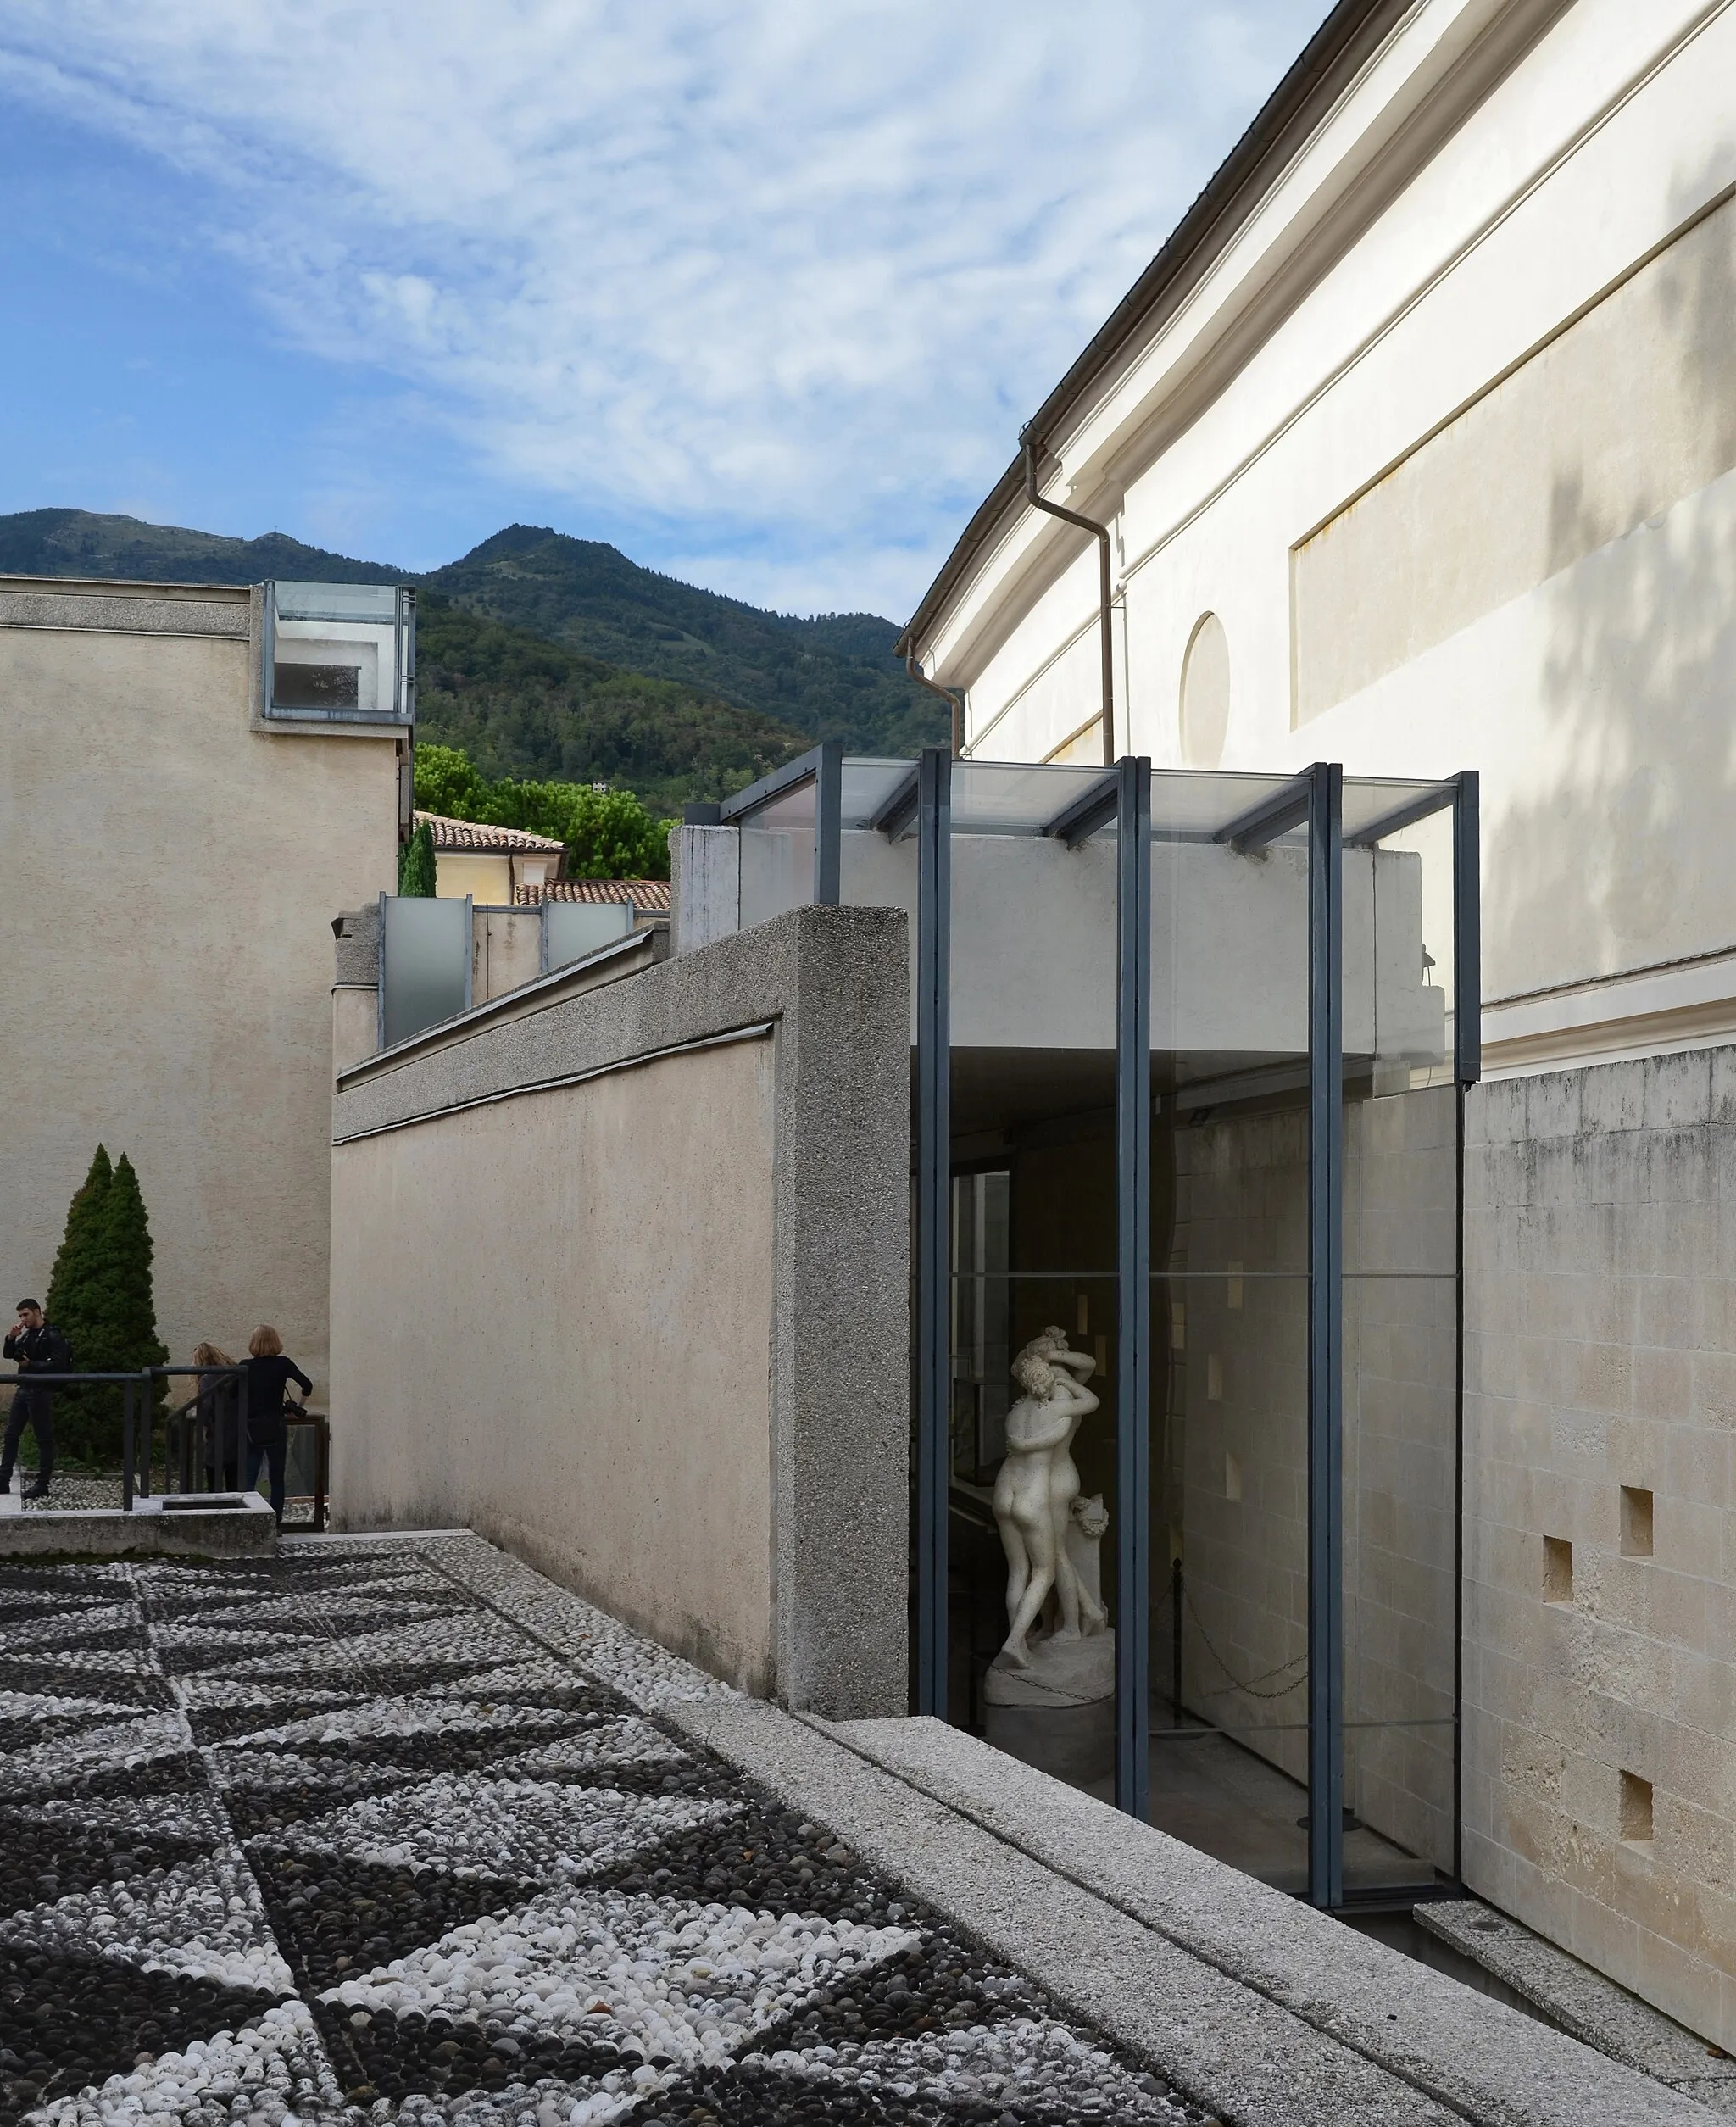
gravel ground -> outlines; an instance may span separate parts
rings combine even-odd
[[[136,2120],[292,2127],[312,2120],[560,2127],[614,2120],[735,2127],[1069,2127],[1087,2121],[1172,2127],[1205,2117],[867,1869],[843,1846],[659,1725],[659,1709],[721,1688],[472,1538],[294,1547],[269,1563],[0,1568],[0,2118],[81,2127]]]

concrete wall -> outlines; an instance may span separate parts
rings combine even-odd
[[[325,1397],[328,1278],[331,912],[393,883],[397,845],[397,771],[394,738],[248,727],[256,660],[246,589],[0,582],[0,688],[8,737],[0,766],[0,840],[6,866],[11,977],[0,1037],[9,1122],[0,1139],[4,1277],[14,1294],[45,1289],[70,1200],[99,1140],[133,1158],[151,1218],[159,1329],[178,1361],[204,1338],[237,1350],[259,1320],[273,1322]]]
[[[1736,1052],[1722,1048],[1483,1087],[1466,1110],[1468,1553],[1467,1556],[1466,1874],[1472,1887],[1728,2049],[1736,2047],[1736,1240],[1729,1205],[1736,1170]],[[1650,1784],[1650,1836],[1635,1836],[1636,1781]],[[1649,1536],[1629,1501],[1624,1537],[1623,1490],[1651,1495]]]
[[[511,997],[400,1054],[339,1074],[333,1158],[334,1495],[345,1526],[466,1521],[621,1617],[746,1689],[834,1714],[905,1708],[908,1545],[908,975],[904,920],[896,911],[805,909],[598,989],[551,988],[540,1009]]]

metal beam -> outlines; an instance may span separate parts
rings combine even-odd
[[[1063,840],[1069,848],[1076,848],[1118,813],[1121,785],[1121,764],[1116,769],[1099,777],[1041,827],[1041,835]]]
[[[1308,1556],[1309,1898],[1317,1907],[1337,1909],[1344,1899],[1343,1442],[1342,1113],[1343,1110],[1342,767],[1323,762],[1306,771],[1309,796],[1310,1033],[1308,1423]]]
[[[949,955],[950,938],[950,754],[932,748],[920,756],[916,1137],[916,1712],[945,1720],[949,1712],[949,1500],[950,1473],[950,1283],[951,1265]]]
[[[1311,769],[1302,773],[1216,831],[1212,839],[1227,845],[1238,855],[1247,855],[1264,847],[1310,817],[1316,770]]]
[[[1457,788],[1451,781],[1408,799],[1344,838],[1345,848],[1372,848],[1383,838],[1455,805]]]
[[[792,790],[818,777],[823,747],[815,747],[781,766],[743,790],[723,800],[720,807],[720,824],[734,824]]]
[[[897,784],[867,823],[870,829],[884,834],[889,841],[896,841],[917,813],[920,799],[920,769],[913,763],[907,775]]]
[[[1117,1807],[1143,1821],[1149,1809],[1149,1667],[1150,1548],[1149,1456],[1151,1309],[1150,1244],[1151,1090],[1150,1015],[1151,905],[1151,766],[1149,759],[1123,757],[1114,775],[1118,830],[1116,1085],[1118,1320],[1116,1434],[1117,1512],[1116,1772]]]

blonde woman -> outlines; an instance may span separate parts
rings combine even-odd
[[[241,1457],[239,1381],[232,1375],[227,1378],[201,1377],[198,1383],[193,1415],[203,1442],[206,1491],[239,1489],[239,1465]],[[231,1368],[236,1364],[223,1349],[207,1340],[194,1349],[192,1363],[196,1367]]]
[[[284,1353],[281,1338],[274,1327],[260,1325],[249,1339],[249,1359],[246,1361],[248,1426],[247,1489],[254,1489],[262,1460],[269,1464],[271,1505],[278,1523],[281,1523],[284,1505],[287,1433],[283,1407],[287,1383],[293,1378],[304,1395],[311,1394],[313,1383]]]

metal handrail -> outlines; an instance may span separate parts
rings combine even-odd
[[[175,1377],[193,1378],[203,1384],[212,1377],[235,1380],[238,1392],[235,1400],[235,1464],[238,1473],[248,1433],[248,1376],[244,1362],[228,1366],[165,1366],[127,1372],[74,1371],[52,1373],[29,1368],[0,1371],[0,1385],[11,1384],[24,1389],[120,1384],[123,1389],[122,1431],[123,1511],[132,1512],[136,1496],[150,1498],[155,1383]],[[327,1523],[330,1475],[330,1419],[326,1413],[311,1412],[299,1417],[286,1412],[285,1426],[314,1428],[314,1533],[323,1533]],[[175,1410],[165,1413],[165,1489],[174,1490],[169,1430],[180,1422],[182,1463],[186,1464],[193,1428],[186,1423],[189,1412],[195,1412],[204,1392],[202,1387]],[[137,1436],[138,1401],[142,1399],[144,1435],[142,1462]],[[214,1469],[225,1467],[218,1439]],[[192,1485],[184,1481],[179,1489],[191,1492]]]

